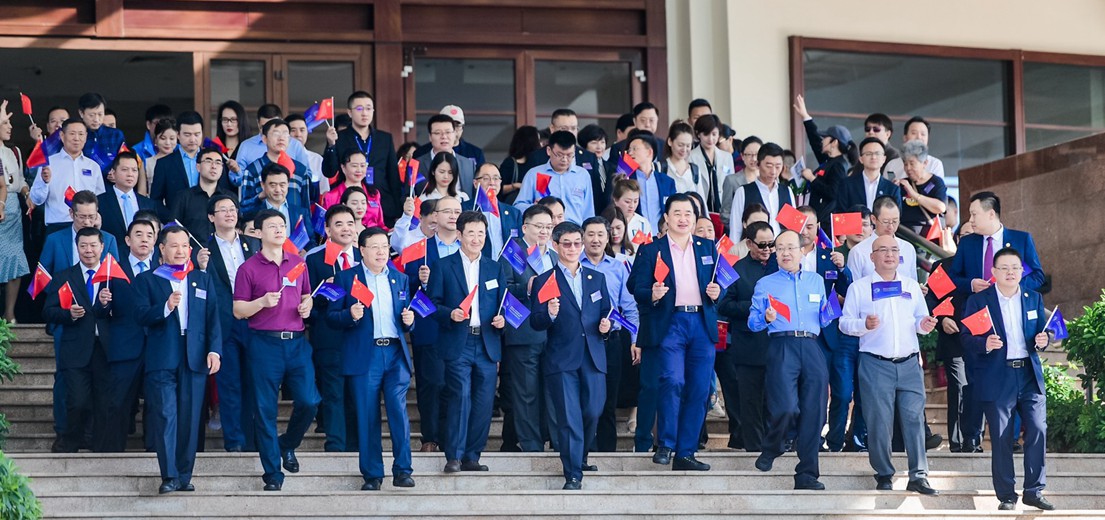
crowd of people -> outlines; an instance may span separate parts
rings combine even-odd
[[[780,454],[797,451],[794,488],[820,491],[819,451],[867,451],[879,491],[893,489],[893,450],[908,452],[908,490],[931,496],[925,452],[943,441],[925,425],[926,390],[918,338],[937,331],[938,356],[948,371],[948,438],[952,452],[981,452],[984,416],[990,427],[994,488],[1004,510],[1015,505],[1013,451],[1025,453],[1024,504],[1054,509],[1043,496],[1046,414],[1039,356],[1052,337],[1039,291],[1046,278],[1030,234],[1002,226],[1000,198],[989,192],[972,194],[963,224],[943,181],[943,164],[928,152],[929,123],[919,116],[905,123],[900,151],[891,144],[895,125],[884,113],[869,115],[859,144],[845,126],[818,127],[799,95],[794,104],[818,163],[809,169],[784,147],[751,135],[740,138],[700,98],[662,134],[658,107],[644,101],[619,119],[613,136],[567,109],[553,111],[548,127],[523,126],[515,131],[508,154],[498,166],[463,137],[464,110],[451,104],[425,123],[429,144],[401,143],[376,127],[373,95],[358,90],[332,122],[265,104],[251,114],[235,100],[218,107],[212,137],[202,115],[154,104],[146,112],[144,140],[128,146],[104,97],[91,92],[78,98],[76,115],[63,106],[49,109],[45,129],[31,124],[32,153],[0,146],[0,274],[6,284],[5,319],[12,322],[24,277],[56,342],[57,366],[54,388],[55,452],[123,451],[143,409],[143,446],[158,455],[162,493],[193,490],[192,469],[208,426],[221,427],[224,450],[259,452],[265,491],[280,491],[285,472],[299,472],[296,450],[313,423],[325,436],[325,451],[358,451],[364,490],[379,490],[384,480],[381,395],[391,441],[393,486],[414,487],[407,396],[414,376],[420,452],[443,452],[445,473],[481,471],[493,415],[503,414],[502,451],[560,451],[566,490],[581,489],[590,452],[616,451],[622,427],[632,432],[634,451],[653,453],[651,461],[678,471],[710,470],[696,455],[707,443],[706,415],[727,417],[728,448],[760,453],[754,467],[768,472]],[[939,244],[952,255],[921,271],[915,244],[898,236],[903,227]],[[0,108],[0,142],[10,141],[13,123],[6,101]],[[285,432],[277,435],[281,396],[293,402]],[[326,148],[310,150],[306,138],[314,130],[325,131]],[[623,427],[618,409],[631,413]]]

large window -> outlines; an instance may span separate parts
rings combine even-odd
[[[464,112],[464,139],[482,148],[489,161],[496,162],[506,155],[513,132],[516,108],[515,99],[515,61],[511,59],[477,59],[427,58],[417,60],[415,75],[417,93],[415,134],[418,143],[426,143],[429,139],[426,124],[429,118],[448,105],[458,105]]]
[[[1105,67],[1098,67],[1026,62],[1024,66],[1024,85],[1026,144],[1028,151],[1105,131]]]

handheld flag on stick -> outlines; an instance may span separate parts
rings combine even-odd
[[[32,107],[31,99],[26,95],[21,92],[20,93],[22,108],[22,112],[28,116],[32,124],[34,124],[33,117],[31,117],[33,112]]]
[[[627,177],[632,176],[640,167],[638,163],[626,152],[619,157],[616,172]]]
[[[639,246],[640,245],[648,244],[652,242],[652,237],[641,230],[638,230],[637,232],[631,240],[632,243]]]
[[[833,249],[833,242],[825,232],[823,229],[819,228],[818,230],[817,245],[822,248],[829,249]]]
[[[311,226],[316,235],[322,237],[326,237],[326,217],[325,219],[326,209],[316,203],[311,206]]]
[[[399,257],[399,263],[405,266],[406,264],[423,258],[426,256],[427,246],[427,239],[424,238],[410,245],[402,251]]]
[[[280,165],[285,167],[289,173],[289,180],[294,177],[295,170],[295,166],[294,162],[290,157],[284,150],[279,153],[276,163]]]
[[[289,270],[284,277],[290,282],[295,282],[306,270],[306,262],[300,262]]]
[[[354,277],[350,293],[356,300],[366,307],[370,307],[374,299],[373,293],[361,282],[359,278]]]
[[[316,295],[321,296],[332,302],[336,302],[345,296],[346,292],[339,286],[331,282],[322,281],[312,294],[312,297]]]
[[[831,223],[834,234],[845,235],[858,234],[862,234],[862,222],[863,224],[862,214],[858,212],[850,213],[836,213],[832,214]]]
[[[830,322],[842,316],[842,309],[840,303],[839,296],[834,286],[829,295],[823,301],[819,313],[819,320],[822,327],[828,326]]]
[[[171,282],[178,282],[185,279],[187,275],[192,269],[192,265],[190,261],[185,264],[181,265],[163,264],[157,267],[153,272],[153,274]]]
[[[934,216],[932,220],[929,224],[929,227],[924,239],[934,242],[939,241],[942,237],[942,227],[938,218]]]
[[[72,202],[75,195],[76,191],[72,186],[68,186],[64,194],[64,201],[68,207],[72,207]]]
[[[411,217],[411,221],[407,231],[412,231],[417,228],[418,228],[420,224],[420,220],[422,201],[420,197],[413,197],[413,209]]]
[[[663,283],[669,274],[670,270],[669,266],[664,262],[659,251],[658,250],[656,264],[654,270],[654,278],[657,283]]]
[[[538,293],[538,302],[542,304],[545,303],[554,298],[559,298],[561,294],[556,278],[555,272],[549,276],[549,277],[545,283],[543,284]]]
[[[43,141],[36,143],[34,148],[27,159],[27,167],[32,168],[39,167],[47,165],[49,157],[61,151],[63,146],[62,145],[59,129],[45,138]]]
[[[324,255],[324,264],[332,266],[336,266],[337,259],[343,250],[342,246],[330,240],[327,240]]]
[[[218,136],[213,138],[205,138],[203,141],[203,148],[214,148],[218,150],[225,156],[229,151],[228,147],[227,147]]]
[[[629,321],[623,314],[616,309],[612,307],[607,316],[608,319],[634,334],[638,334],[638,326]]]
[[[529,250],[525,261],[533,268],[536,273],[541,273],[543,268],[542,257],[543,256],[538,246],[535,243]]]
[[[481,187],[477,187],[477,191],[475,195],[475,206],[479,208],[482,212],[490,213],[497,217],[500,217],[498,202],[493,197],[493,192],[486,191]]]
[[[290,238],[285,240],[283,246],[283,250],[288,253],[295,255],[299,255],[299,248],[294,244]]]
[[[460,303],[458,307],[464,312],[465,317],[469,317],[470,310],[478,291],[478,283],[465,298]]]
[[[791,315],[789,306],[770,295],[768,295],[769,303],[770,306],[775,309],[779,316],[783,317],[789,322],[791,318]]]
[[[46,270],[40,262],[36,269],[33,277],[31,283],[28,288],[28,292],[32,299],[36,299],[48,285],[52,279],[51,275]]]
[[[1064,318],[1057,306],[1049,319],[1045,325],[1045,330],[1053,331],[1055,340],[1060,340],[1068,338],[1069,334],[1067,328]]]
[[[521,246],[515,240],[507,240],[500,254],[500,258],[504,258],[512,268],[516,274],[521,275],[525,271],[526,261],[525,254]]]
[[[408,309],[411,309],[421,317],[426,318],[428,317],[437,310],[436,306],[432,302],[432,301],[420,288],[416,292],[412,299]]]
[[[130,280],[118,263],[112,254],[108,253],[106,257],[95,274],[91,278],[92,283],[103,283],[108,281],[113,278],[125,279],[129,284]]]
[[[740,258],[736,255],[729,252],[736,246],[729,237],[728,235],[723,234],[717,245],[717,249],[720,255],[731,264],[735,264]]]
[[[73,303],[73,292],[70,285],[67,281],[58,291],[60,307],[65,310],[70,310]]]
[[[292,242],[299,250],[304,250],[310,243],[310,236],[307,230],[306,225],[302,216],[300,216],[297,220],[289,238]]]
[[[988,307],[984,307],[977,312],[963,319],[962,323],[968,328],[972,335],[983,335],[992,330],[994,327]]]
[[[943,301],[939,304],[933,309],[933,317],[939,317],[943,316],[952,317],[954,316],[954,307],[952,302],[952,298],[948,298]]]
[[[516,329],[520,327],[529,316],[530,312],[528,308],[508,291],[505,293],[503,301],[501,305],[500,312],[508,323]]]
[[[537,173],[536,180],[536,192],[541,197],[547,197],[551,194],[549,186],[551,182],[552,178],[550,175]]]
[[[788,203],[784,203],[783,207],[778,211],[777,219],[778,223],[787,229],[797,232],[801,232],[807,221],[809,216],[799,211]]]
[[[954,283],[943,269],[943,265],[939,265],[936,269],[932,271],[928,279],[927,284],[937,298],[942,298],[949,293],[953,291],[956,287]]]
[[[728,288],[740,278],[740,276],[729,262],[723,258],[719,261],[715,262],[714,277],[723,290]]]

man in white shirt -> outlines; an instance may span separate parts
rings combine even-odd
[[[88,128],[81,119],[68,119],[62,124],[61,131],[63,150],[49,157],[47,166],[43,167],[33,184],[30,193],[31,201],[37,205],[44,205],[47,234],[68,227],[72,222],[66,202],[66,193],[71,187],[73,192],[88,190],[98,195],[106,192],[100,166],[82,153],[87,140]]]
[[[768,210],[769,222],[777,236],[781,230],[777,220],[778,212],[783,205],[788,203],[794,205],[789,189],[779,183],[779,178],[784,168],[782,148],[774,143],[767,143],[760,147],[758,154],[759,176],[755,181],[739,188],[735,191],[730,215],[730,238],[735,242],[740,242],[743,229],[743,214],[747,206],[753,204],[761,204]]]
[[[875,272],[875,265],[870,258],[874,241],[879,237],[885,236],[894,237],[900,251],[898,270],[900,277],[917,280],[917,270],[916,251],[913,245],[906,241],[895,236],[901,222],[900,215],[900,210],[892,197],[884,196],[875,200],[874,207],[871,215],[874,232],[871,236],[857,244],[850,250],[847,261],[847,265],[853,276],[853,280],[868,276]]]
[[[423,239],[433,236],[437,228],[436,213],[437,199],[422,201],[419,208],[420,213],[417,225],[412,228],[413,212],[413,199],[408,199],[405,203],[405,210],[408,203],[411,207],[411,214],[404,213],[396,222],[390,237],[390,243],[393,250],[400,252],[410,245]]]
[[[913,140],[919,140],[928,146],[929,142],[929,133],[931,126],[925,119],[919,116],[915,116],[906,123],[904,128],[903,143]],[[906,175],[902,158],[898,157],[893,159],[889,158],[883,171],[884,176],[889,180],[905,179]],[[928,171],[937,177],[944,178],[945,174],[942,161],[929,154],[928,161]]]
[[[909,475],[907,490],[926,495],[938,494],[927,482],[928,465],[925,450],[926,431],[924,413],[925,399],[924,374],[920,364],[917,334],[929,334],[938,321],[930,315],[918,282],[898,274],[900,250],[895,237],[886,235],[875,238],[870,256],[876,272],[855,281],[849,288],[839,325],[843,333],[859,337],[859,364],[857,375],[863,406],[863,414],[867,424],[869,461],[876,472],[876,489],[890,491],[895,470],[891,458],[891,445],[896,409],[900,417],[903,441],[908,455]]]

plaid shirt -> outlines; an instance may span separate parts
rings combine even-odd
[[[248,165],[242,177],[240,194],[241,208],[241,215],[251,215],[263,208],[263,201],[257,196],[262,192],[261,185],[261,172],[263,168],[272,162],[266,154]],[[307,166],[300,162],[293,160],[295,170],[289,184],[287,199],[288,204],[298,206],[306,209],[310,207],[309,178]]]

